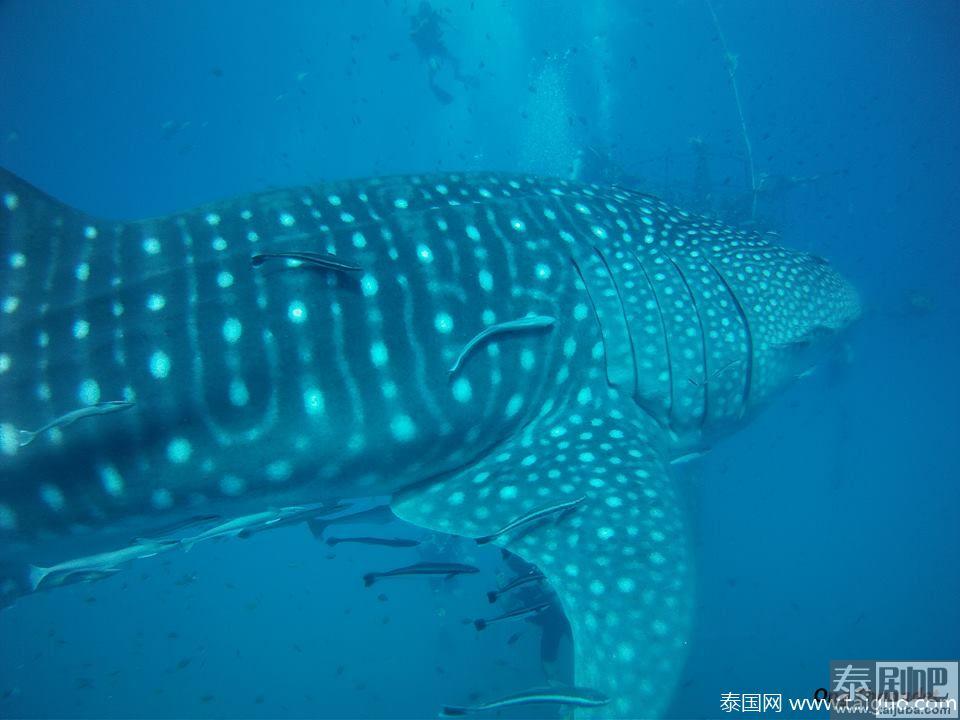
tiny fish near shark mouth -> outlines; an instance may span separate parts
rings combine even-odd
[[[597,695],[541,698],[609,716],[653,716],[663,711],[683,660],[692,607],[692,556],[684,504],[669,476],[670,460],[698,452],[739,425],[811,364],[819,350],[859,315],[857,293],[828,264],[633,191],[523,175],[445,174],[344,181],[249,195],[158,218],[126,222],[105,221],[71,209],[6,171],[0,173],[0,596],[6,602],[37,589],[108,577],[118,565],[215,537],[241,537],[304,520],[319,534],[329,521],[316,516],[351,499],[385,498],[397,516],[420,527],[489,541],[534,565],[556,593],[573,632],[576,685]],[[146,540],[157,528],[202,527],[191,537]],[[273,259],[319,272],[267,272]],[[118,398],[124,412],[97,411],[103,398]],[[25,445],[20,429],[44,429]],[[530,701],[522,692],[502,706]]]

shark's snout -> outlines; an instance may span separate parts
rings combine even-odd
[[[847,328],[856,322],[862,314],[862,304],[860,294],[852,282],[841,276],[841,280],[843,284],[842,295],[839,304],[841,308],[840,316],[839,320],[843,329]]]
[[[753,309],[755,337],[754,362],[763,378],[758,381],[757,400],[766,399],[780,388],[803,376],[829,356],[838,339],[861,315],[862,307],[859,292],[853,284],[825,259],[803,252],[785,250],[780,258],[781,263],[771,270],[771,282],[759,281],[751,294],[758,300]]]
[[[859,292],[852,282],[826,261],[816,256],[806,255],[802,257],[815,259],[812,265],[802,260],[799,261],[801,279],[810,286],[810,307],[815,317],[815,324],[836,334],[850,327],[861,315],[862,307]]]

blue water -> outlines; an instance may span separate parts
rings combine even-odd
[[[782,203],[761,208],[785,243],[829,258],[862,290],[865,316],[833,360],[799,383],[752,424],[676,474],[687,490],[697,538],[697,611],[687,664],[667,713],[676,719],[718,716],[720,692],[776,692],[801,697],[826,684],[830,658],[941,659],[960,656],[958,491],[960,255],[958,3],[717,2],[714,6],[731,55],[757,170],[775,177],[820,177],[794,189]],[[427,68],[407,34],[415,2],[47,2],[8,0],[0,6],[0,164],[77,208],[121,219],[163,214],[239,193],[338,178],[433,170],[493,169],[567,175],[584,148],[605,148],[616,165],[657,193],[689,197],[693,168],[690,138],[701,137],[713,154],[712,177],[718,197],[741,197],[746,186],[740,121],[716,27],[705,3],[439,1],[448,47],[475,82],[459,83],[446,66],[435,80],[453,99],[446,105],[430,89]],[[489,612],[483,594],[504,570],[494,549],[477,556],[483,576],[455,582],[385,585],[386,601],[361,586],[364,572],[397,564],[397,552],[365,547],[329,549],[299,526],[162,557],[106,581],[30,596],[0,614],[0,715],[8,717],[430,717],[440,705],[476,692],[491,697],[542,680],[535,629],[508,646],[511,627],[467,632],[460,621]],[[383,532],[381,527],[353,527],[352,534]],[[388,529],[430,539],[409,527]]]

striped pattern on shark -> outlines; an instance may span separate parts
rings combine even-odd
[[[113,549],[145,527],[208,511],[224,517],[342,498],[389,495],[398,516],[427,528],[473,537],[491,536],[519,516],[583,497],[576,511],[493,540],[539,567],[557,592],[573,630],[577,682],[610,698],[603,715],[652,716],[662,711],[682,664],[692,605],[692,560],[682,500],[667,474],[668,464],[736,427],[816,358],[817,352],[860,313],[856,293],[827,263],[627,190],[515,175],[431,175],[347,181],[252,195],[165,217],[127,222],[104,221],[71,209],[0,170],[0,536],[4,564],[45,565]],[[17,430],[44,426],[65,413],[106,397],[134,403],[129,410],[50,430],[22,448]],[[449,371],[471,339],[500,323],[533,316],[552,319],[549,332],[493,333],[452,376]],[[251,257],[281,253],[323,255],[322,264],[286,257],[252,267]],[[0,592],[9,599],[27,590],[25,576],[0,578]]]

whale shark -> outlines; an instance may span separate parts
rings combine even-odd
[[[586,715],[649,717],[663,712],[686,655],[694,597],[690,526],[671,463],[701,452],[743,424],[817,360],[861,312],[857,291],[827,260],[679,209],[638,191],[518,174],[431,174],[342,181],[252,194],[161,217],[129,221],[105,220],[69,207],[7,171],[0,171],[0,589],[6,603],[31,591],[30,570],[119,549],[161,522],[177,523],[206,512],[227,519],[352,498],[387,497],[396,516],[425,529],[489,541],[535,566],[556,593],[572,630],[575,683],[610,700]],[[83,411],[104,403],[123,403],[123,412]]]

